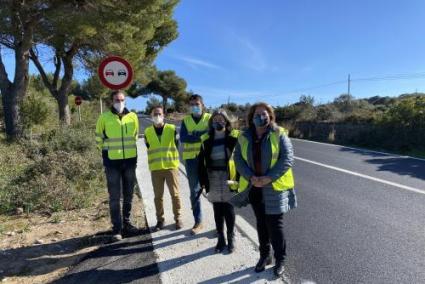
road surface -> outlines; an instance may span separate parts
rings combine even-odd
[[[294,283],[425,283],[425,161],[423,160],[339,146],[292,139],[296,154],[296,163],[294,169],[299,207],[285,216],[286,234],[288,249],[287,272]],[[239,215],[255,229],[255,220],[250,206],[237,211]],[[141,129],[151,123],[145,119],[141,119]]]

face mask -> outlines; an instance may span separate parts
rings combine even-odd
[[[125,103],[123,102],[117,102],[113,104],[114,109],[119,113],[122,113],[123,112],[125,107]]]
[[[224,130],[225,126],[224,124],[217,122],[213,122],[212,126],[215,130],[220,131]]]
[[[267,125],[268,123],[268,117],[263,115],[255,115],[253,121],[254,125],[257,127],[263,127]]]
[[[161,125],[163,122],[163,117],[161,116],[155,115],[157,116],[153,116],[152,119],[154,123],[154,124],[159,125]]]
[[[198,106],[191,106],[191,110],[192,114],[194,114],[196,116],[200,116],[202,113],[201,108]]]

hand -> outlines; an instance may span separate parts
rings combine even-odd
[[[252,185],[255,187],[261,187],[261,185],[259,177],[255,176],[252,176],[250,180]]]
[[[260,185],[260,187],[263,187],[267,185],[272,182],[272,178],[267,176],[260,176],[262,177],[258,177],[258,182]]]

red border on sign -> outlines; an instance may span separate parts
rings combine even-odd
[[[101,83],[105,86],[109,88],[114,90],[123,89],[127,87],[131,82],[133,78],[133,70],[129,62],[122,58],[117,56],[111,56],[102,60],[100,64],[98,69],[98,73]],[[121,84],[117,85],[112,84],[108,82],[104,76],[104,72],[103,72],[105,68],[108,63],[112,62],[113,61],[117,61],[125,65],[128,71],[128,76],[126,81]]]
[[[82,97],[78,96],[76,96],[74,101],[75,105],[79,106],[80,105],[82,104]]]

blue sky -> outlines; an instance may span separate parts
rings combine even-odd
[[[301,91],[310,87],[346,80],[349,73],[352,79],[351,92],[357,98],[375,96],[395,96],[406,92],[425,91],[425,31],[422,24],[425,14],[425,0],[358,0],[354,1],[332,0],[270,0],[266,1],[242,0],[225,1],[221,0],[183,0],[176,8],[175,17],[179,26],[179,37],[162,51],[155,62],[160,70],[174,70],[187,81],[189,89],[204,96],[207,105],[216,106],[229,100],[239,103],[253,102],[263,100],[277,106],[298,101],[301,94],[313,95],[318,103],[324,103],[347,91],[347,84],[343,82],[329,86]],[[398,80],[355,81],[360,78],[380,77],[392,75],[424,73],[415,79]],[[143,109],[145,99],[129,102],[130,108]]]

